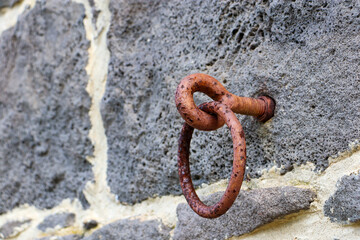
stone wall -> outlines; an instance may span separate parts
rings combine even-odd
[[[360,27],[360,5],[358,1],[212,1],[78,0],[68,1],[15,0],[0,2],[0,119],[0,239],[261,239],[360,239],[360,198]],[[177,174],[177,141],[183,121],[176,109],[174,96],[177,85],[183,77],[199,71],[217,78],[231,93],[254,98],[265,93],[276,100],[275,116],[264,124],[251,117],[238,115],[245,132],[247,148],[246,180],[234,205],[225,215],[213,220],[199,218],[188,206],[182,194]],[[232,165],[231,138],[227,127],[211,132],[195,131],[191,147],[191,166],[193,181],[199,195],[208,204],[216,202],[226,188]],[[210,99],[202,94],[194,94],[198,105]]]

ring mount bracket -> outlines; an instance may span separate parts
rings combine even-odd
[[[264,101],[265,103],[265,110],[263,114],[264,115],[258,116],[260,117],[255,117],[257,120],[263,123],[264,123],[269,120],[274,116],[275,106],[276,104],[274,99],[268,96],[261,96],[257,98],[260,99]]]

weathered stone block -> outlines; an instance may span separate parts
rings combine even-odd
[[[259,189],[248,191],[241,191],[236,201],[227,213],[215,219],[207,219],[199,216],[186,204],[179,204],[177,211],[178,220],[174,234],[174,239],[188,240],[195,239],[226,239],[235,236],[239,236],[252,231],[258,227],[270,222],[285,215],[309,208],[315,197],[315,193],[310,190],[292,187],[280,187],[276,188]],[[207,197],[203,202],[209,205],[215,204],[221,197],[224,192],[218,192]]]
[[[17,3],[21,1],[19,0],[1,0],[0,3],[0,8],[8,7],[12,7],[13,6]]]
[[[46,217],[37,227],[39,229],[44,232],[48,228],[54,228],[57,226],[59,226],[61,228],[65,228],[71,226],[75,221],[75,214],[73,213],[58,213]]]
[[[116,222],[107,225],[101,228],[96,231],[90,236],[83,239],[84,240],[98,240],[102,239],[111,240],[126,240],[130,239],[139,240],[149,240],[147,239],[161,240],[170,239],[170,234],[169,236],[170,229],[162,224],[162,223],[156,220],[145,221],[133,220],[125,219],[127,220],[120,220]]]
[[[333,195],[325,202],[324,208],[324,212],[325,216],[329,217],[331,221],[335,222],[346,223],[351,223],[360,221],[360,174],[354,174],[349,176],[345,176],[340,179],[337,184],[337,189]]]
[[[35,240],[81,240],[82,238],[82,236],[76,235],[68,235],[66,236],[56,236],[48,237],[37,239]]]
[[[0,239],[6,239],[14,237],[20,232],[22,231],[18,229],[22,227],[26,224],[31,222],[31,220],[29,218],[28,220],[20,221],[10,221],[6,223],[2,226],[0,228]]]
[[[360,137],[358,125],[360,98],[359,72],[360,68],[360,10],[359,1],[243,1],[138,1],[111,1],[112,20],[108,36],[108,44],[111,54],[106,91],[103,101],[102,113],[109,145],[108,179],[112,192],[118,195],[120,201],[133,203],[158,194],[177,194],[181,193],[178,181],[176,159],[177,143],[182,121],[174,103],[174,96],[177,85],[183,77],[196,72],[206,73],[218,79],[234,94],[251,97],[267,94],[276,99],[277,105],[274,118],[264,125],[247,116],[239,116],[245,132],[247,144],[247,167],[251,177],[260,176],[260,170],[275,165],[284,167],[282,173],[291,170],[293,165],[313,162],[319,171],[328,167],[328,157],[348,149],[349,143]],[[212,182],[229,176],[232,164],[232,145],[229,131],[225,127],[214,132],[195,132],[192,140],[191,167],[194,184],[198,186],[205,182]],[[195,99],[197,103],[210,100],[198,94]]]
[[[90,123],[88,114],[91,102],[86,90],[88,78],[86,72],[88,42],[86,38],[83,24],[84,12],[84,6],[68,1],[37,1],[33,9],[27,10],[20,16],[16,25],[2,34],[0,38],[0,177],[0,214],[21,204],[28,203],[41,208],[51,208],[65,198],[74,198],[81,195],[84,184],[92,178],[91,165],[86,161],[86,156],[92,154],[92,146],[87,136],[90,128]]]

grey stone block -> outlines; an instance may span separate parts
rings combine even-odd
[[[86,237],[82,240],[98,240],[102,239],[111,240],[146,240],[150,239],[159,240],[170,239],[170,234],[169,236],[170,229],[157,220],[143,221],[125,219],[127,220],[120,220],[113,223],[107,225],[97,230],[91,235],[88,237]]]
[[[12,7],[17,3],[21,1],[22,0],[0,0],[0,8],[11,7]]]
[[[29,220],[21,221],[11,221],[6,223],[0,227],[0,239],[2,238],[6,239],[12,237],[14,237],[17,233],[16,228],[20,227],[25,224],[31,222],[30,218]]]
[[[57,213],[59,214],[54,214],[46,217],[37,227],[39,229],[44,232],[48,228],[55,228],[56,226],[60,226],[60,228],[65,228],[71,226],[75,221],[75,214],[73,213]]]
[[[275,165],[283,167],[283,174],[291,170],[294,164],[314,163],[317,171],[328,167],[328,157],[348,149],[348,144],[360,137],[358,125],[360,98],[359,74],[360,70],[359,57],[360,7],[358,1],[240,1],[152,1],[138,0],[134,1],[111,1],[110,8],[112,15],[111,25],[108,35],[108,44],[111,54],[107,84],[102,106],[102,113],[108,139],[108,183],[121,202],[134,203],[155,195],[181,194],[177,173],[177,141],[183,121],[177,111],[174,101],[176,86],[183,77],[196,72],[206,73],[218,79],[233,93],[241,96],[254,97],[264,94],[272,96],[277,103],[274,119],[263,125],[249,116],[238,116],[244,129],[247,143],[247,166],[250,177],[258,177],[262,169]],[[229,177],[232,164],[232,145],[229,131],[224,127],[214,132],[195,131],[192,142],[191,157],[191,169],[195,186]],[[198,94],[195,100],[198,104],[210,100]]]
[[[82,236],[78,235],[69,235],[65,236],[60,236],[44,237],[45,238],[35,239],[38,240],[81,240],[82,238]]]
[[[340,179],[337,183],[337,189],[333,195],[325,202],[324,207],[324,212],[325,216],[329,217],[332,222],[347,223],[352,223],[360,221],[360,174],[352,174],[354,175],[345,176]]]
[[[309,208],[315,197],[315,193],[310,190],[292,187],[279,187],[275,188],[258,189],[249,191],[241,191],[237,199],[228,212],[216,219],[207,219],[199,216],[186,204],[179,204],[177,211],[178,220],[174,234],[174,239],[188,240],[193,239],[226,239],[235,236],[239,236],[252,231],[258,227],[270,222],[280,217]],[[215,204],[221,197],[223,193],[219,192],[206,197],[204,201],[207,205]]]
[[[88,137],[90,123],[88,114],[91,103],[90,98],[86,91],[88,78],[85,69],[88,60],[87,50],[89,46],[83,25],[84,11],[84,6],[68,1],[37,1],[33,9],[27,10],[20,16],[16,25],[2,34],[0,38],[0,177],[0,214],[21,204],[28,203],[41,208],[51,208],[65,198],[73,198],[81,196],[81,192],[86,182],[92,179],[91,165],[86,161],[86,156],[92,154],[92,145]]]

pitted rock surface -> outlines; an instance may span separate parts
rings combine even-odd
[[[0,8],[11,7],[12,7],[17,3],[21,1],[22,0],[1,0],[0,3]]]
[[[35,240],[81,240],[82,238],[82,236],[78,235],[69,235],[65,236],[56,236],[46,237],[38,239]]]
[[[22,227],[26,224],[30,223],[32,221],[29,219],[22,221],[10,221],[6,223],[0,227],[0,239],[7,239],[15,236],[25,228],[21,229],[21,227]],[[20,227],[20,231],[19,229]]]
[[[104,239],[109,240],[146,240],[150,239],[159,240],[166,240],[170,239],[170,229],[157,220],[144,221],[134,220],[124,219],[126,220],[120,220],[113,223],[107,225],[97,230],[91,235],[88,237],[86,237],[82,240],[100,240]]]
[[[360,6],[358,1],[308,1],[304,0],[288,1],[179,1],[137,1],[111,1],[110,8],[112,15],[111,25],[108,35],[108,44],[111,54],[107,84],[102,106],[102,113],[108,139],[108,181],[112,191],[116,194],[121,202],[134,203],[155,195],[180,194],[177,172],[177,142],[183,120],[177,111],[174,101],[174,96],[177,85],[183,77],[196,72],[206,73],[218,79],[231,93],[252,98],[266,93],[277,101],[275,116],[265,124],[260,123],[249,116],[238,116],[244,129],[247,145],[247,171],[251,177],[258,177],[262,169],[276,165],[283,168],[282,174],[288,172],[294,164],[314,163],[319,171],[328,167],[328,158],[348,149],[349,144],[360,137],[360,131],[358,127],[360,98],[359,72],[360,68]],[[232,144],[229,130],[225,127],[213,132],[194,132],[191,148],[191,167],[194,185],[198,186],[203,183],[213,182],[230,176],[232,161]],[[195,94],[197,104],[210,100],[199,94]]]
[[[227,239],[234,236],[239,236],[250,232],[259,227],[276,219],[277,218],[309,208],[315,197],[315,193],[310,190],[293,187],[280,187],[274,188],[257,189],[249,191],[241,191],[233,205],[225,214],[215,219],[207,219],[199,216],[186,204],[179,204],[177,211],[178,220],[174,234],[174,239],[188,240],[195,239]],[[219,192],[208,196],[204,199],[204,203],[210,205],[215,204],[221,197],[224,192]]]
[[[90,123],[88,114],[91,102],[86,90],[88,78],[85,69],[88,57],[87,50],[89,45],[86,39],[83,23],[84,13],[84,6],[67,1],[37,1],[33,9],[27,10],[20,16],[16,25],[2,34],[0,41],[0,179],[0,214],[22,204],[28,203],[41,208],[51,208],[66,198],[73,198],[81,196],[84,184],[92,178],[91,166],[87,161],[85,157],[92,154],[92,146],[87,136],[90,128]]]
[[[44,232],[49,228],[53,228],[57,227],[64,228],[68,227],[74,224],[75,220],[75,214],[73,213],[58,213],[46,217],[37,227],[39,229]]]
[[[337,189],[333,195],[325,202],[324,208],[324,212],[325,216],[329,217],[332,222],[349,223],[360,222],[360,174],[353,174],[351,175],[342,177],[337,184]]]

